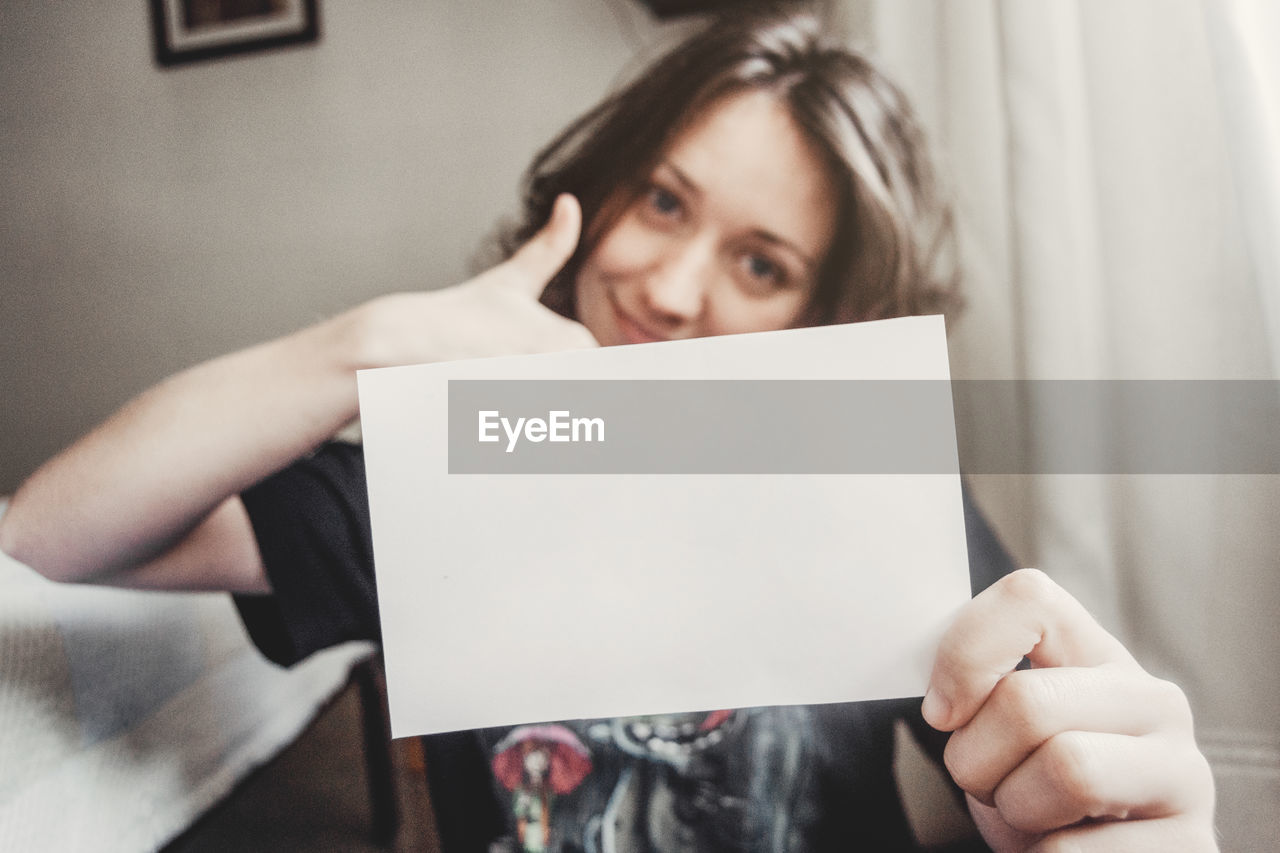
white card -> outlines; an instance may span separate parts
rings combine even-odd
[[[922,695],[938,641],[970,592],[945,336],[940,316],[518,357],[381,369],[359,373],[361,407],[383,642],[394,736],[560,720]],[[933,388],[920,416],[902,414],[917,403],[913,388]],[[902,406],[857,401],[912,398]]]

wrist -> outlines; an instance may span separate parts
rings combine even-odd
[[[319,326],[331,359],[340,370],[348,371],[395,366],[429,360],[422,350],[423,341],[430,336],[413,321],[421,312],[415,301],[420,294],[395,293],[377,297],[333,318]]]
[[[352,374],[357,370],[388,366],[393,355],[386,330],[387,303],[394,297],[382,296],[361,304],[304,331],[310,338],[309,345],[318,350],[313,354],[334,370],[343,374]]]

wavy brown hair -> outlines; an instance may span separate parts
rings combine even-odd
[[[720,16],[655,61],[635,78],[570,125],[535,157],[524,178],[522,218],[501,237],[501,249],[507,256],[546,223],[556,196],[567,192],[577,196],[584,213],[583,238],[571,259],[545,290],[543,303],[567,316],[574,316],[574,282],[582,262],[642,188],[674,137],[721,97],[748,90],[768,90],[787,106],[794,121],[820,150],[837,182],[840,200],[836,236],[821,268],[814,296],[798,326],[954,311],[960,307],[952,211],[942,196],[921,129],[903,93],[863,56],[824,37],[820,23],[811,13],[773,9]]]

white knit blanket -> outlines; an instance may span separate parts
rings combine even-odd
[[[320,653],[288,671],[266,661],[250,646],[227,595],[150,593],[57,585],[0,553],[0,851],[149,851],[158,849],[229,792],[236,782],[292,741],[346,681],[351,666],[371,652],[371,644],[352,643]]]

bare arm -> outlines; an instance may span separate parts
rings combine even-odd
[[[356,402],[351,345],[343,338],[349,319],[339,318],[290,336],[210,361],[172,377],[140,395],[88,435],[44,465],[18,491],[0,524],[0,544],[13,556],[56,580],[101,580],[154,561],[178,544],[201,520],[224,501],[316,445],[354,415]]]
[[[463,285],[439,292],[400,294],[380,298],[300,332],[214,360],[178,374],[140,395],[78,442],[45,464],[20,488],[0,522],[0,549],[53,579],[160,588],[266,589],[266,583],[239,492],[316,447],[357,414],[356,369],[473,356],[545,351],[592,345],[585,329],[537,305],[536,297],[576,246],[581,213],[571,199],[560,200],[549,224],[509,261]]]

